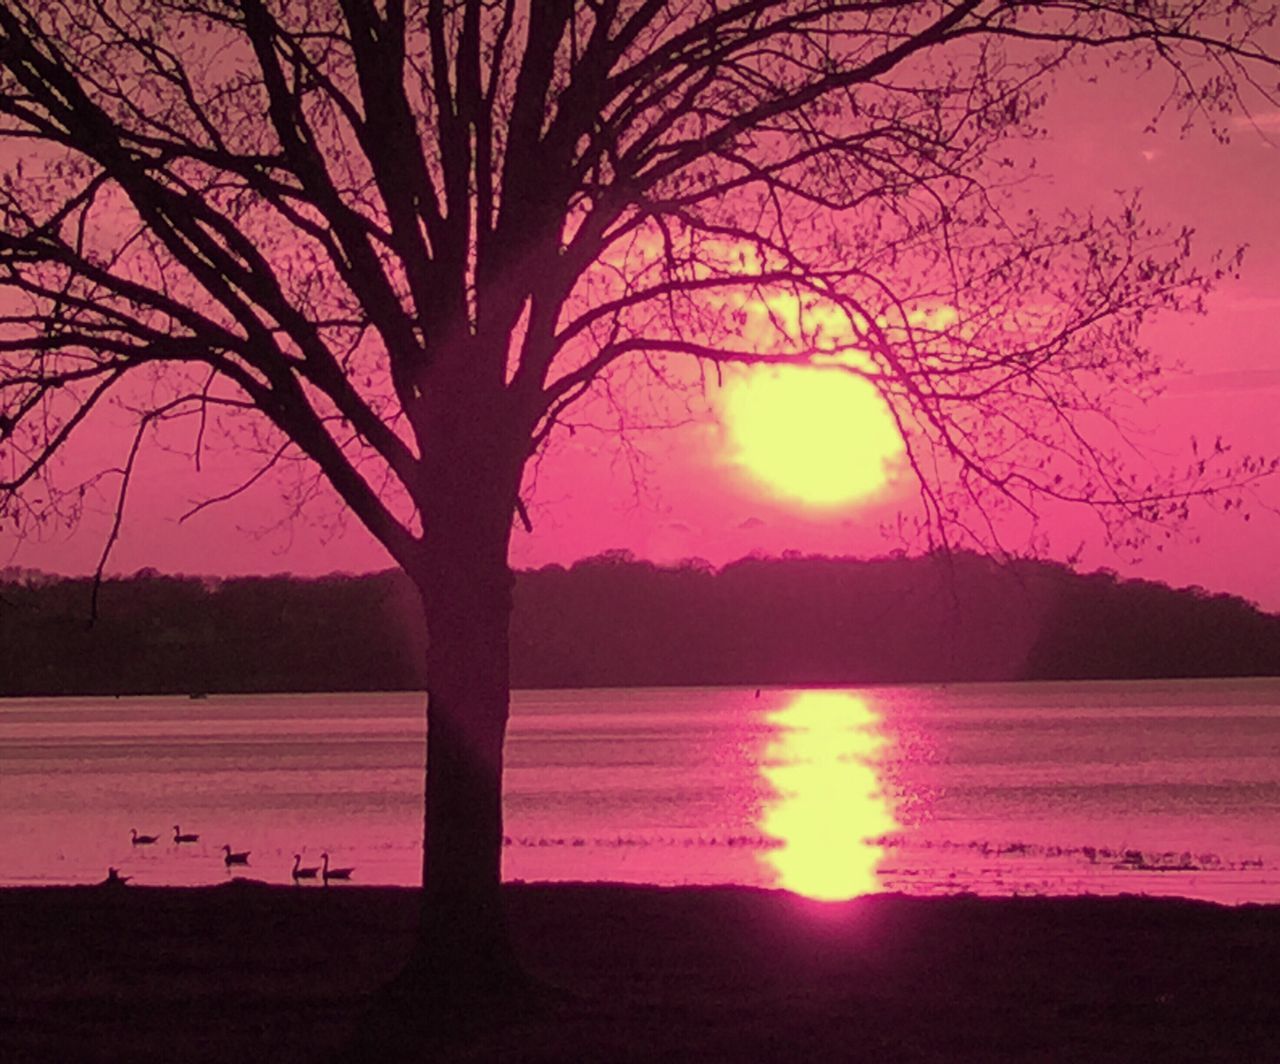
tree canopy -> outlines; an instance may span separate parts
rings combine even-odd
[[[196,459],[218,428],[251,410],[252,432],[236,436],[269,466],[298,456],[313,464],[400,564],[413,561],[433,503],[463,484],[432,468],[435,451],[468,476],[513,478],[580,397],[620,363],[643,361],[661,377],[668,359],[687,354],[710,366],[791,358],[862,376],[875,385],[901,429],[931,527],[942,535],[990,543],[980,515],[995,501],[1032,511],[1043,497],[1087,502],[1116,530],[1170,518],[1192,495],[1230,480],[1211,453],[1169,478],[1125,471],[1113,422],[1116,390],[1146,391],[1160,370],[1138,331],[1153,310],[1188,310],[1234,260],[1194,262],[1189,230],[1149,225],[1135,200],[1106,217],[1026,211],[1013,197],[1045,97],[1095,52],[1167,79],[1167,106],[1213,123],[1228,109],[1267,102],[1269,8],[1247,3],[784,2],[416,3],[364,0],[53,0],[0,6],[0,137],[6,143],[0,180],[0,482],[11,529],[75,515],[83,485],[52,480],[54,452],[110,396],[134,409],[140,429],[186,417]],[[126,483],[137,445],[115,467]]]

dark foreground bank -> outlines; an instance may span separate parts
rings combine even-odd
[[[489,1030],[436,1059],[582,1061],[1280,1061],[1280,906],[1228,909],[1192,902],[1127,898],[1012,899],[874,897],[832,907],[806,903],[786,894],[737,888],[667,889],[593,885],[515,885],[508,888],[512,927],[533,970],[572,993],[534,1015]],[[369,995],[405,958],[415,921],[415,894],[401,889],[291,889],[236,885],[203,889],[67,888],[0,891],[0,1062],[324,1061],[348,1038]]]

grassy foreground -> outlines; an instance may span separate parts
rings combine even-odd
[[[660,888],[534,884],[508,887],[512,927],[531,969],[572,993],[548,1010],[495,1027],[432,1059],[494,1061],[1280,1061],[1280,906],[1225,908],[1194,902],[1130,898],[1014,899],[871,897],[837,905],[816,905],[783,893],[736,888]],[[413,891],[381,888],[303,889],[234,885],[201,889],[60,888],[0,890],[0,1062],[322,1062],[348,1037],[369,995],[405,957],[417,914]]]

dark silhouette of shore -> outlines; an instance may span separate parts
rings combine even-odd
[[[821,558],[745,559],[717,570],[697,561],[662,568],[615,552],[564,567],[550,566],[517,574],[511,644],[511,679],[520,687],[812,684],[1280,675],[1280,618],[1232,596],[1118,578],[1109,572],[1080,575],[1059,564],[1025,561],[999,565],[978,555],[864,560]],[[97,623],[87,625],[91,582],[12,570],[0,575],[0,695],[46,695],[366,690],[421,690],[425,639],[412,585],[397,572],[305,579],[282,576],[218,580],[140,573],[102,585]]]
[[[492,1016],[415,1059],[490,1061],[988,1061],[1256,1061],[1280,1059],[1280,987],[1272,975],[1280,944],[1280,906],[1226,908],[1195,902],[1133,898],[1012,899],[873,897],[820,906],[783,893],[734,888],[658,888],[538,883],[505,887],[513,934],[532,972],[562,991],[530,1012]],[[296,1062],[326,1060],[349,1038],[371,995],[407,957],[418,910],[413,890],[360,888],[326,892],[234,884],[200,889],[82,887],[0,890],[0,1058],[8,1064],[103,1062]]]

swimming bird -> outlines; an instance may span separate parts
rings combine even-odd
[[[234,865],[248,865],[250,851],[238,852],[233,852],[228,844],[222,847],[224,854],[224,863],[228,868]]]
[[[350,867],[342,868],[330,868],[328,852],[322,853],[323,863],[322,877],[326,885],[329,880],[349,880],[354,869]]]
[[[199,834],[181,834],[178,824],[173,826],[175,844],[192,843],[199,841]]]
[[[132,845],[136,846],[141,845],[150,845],[155,844],[158,840],[158,836],[154,835],[140,835],[135,828],[131,828]]]
[[[120,875],[118,869],[114,867],[109,867],[107,877],[100,885],[106,887],[124,886],[132,877]]]
[[[297,882],[304,879],[308,879],[312,880],[316,879],[320,869],[318,866],[314,867],[300,867],[300,863],[301,859],[300,854],[294,854],[295,859],[292,871],[292,878]]]

